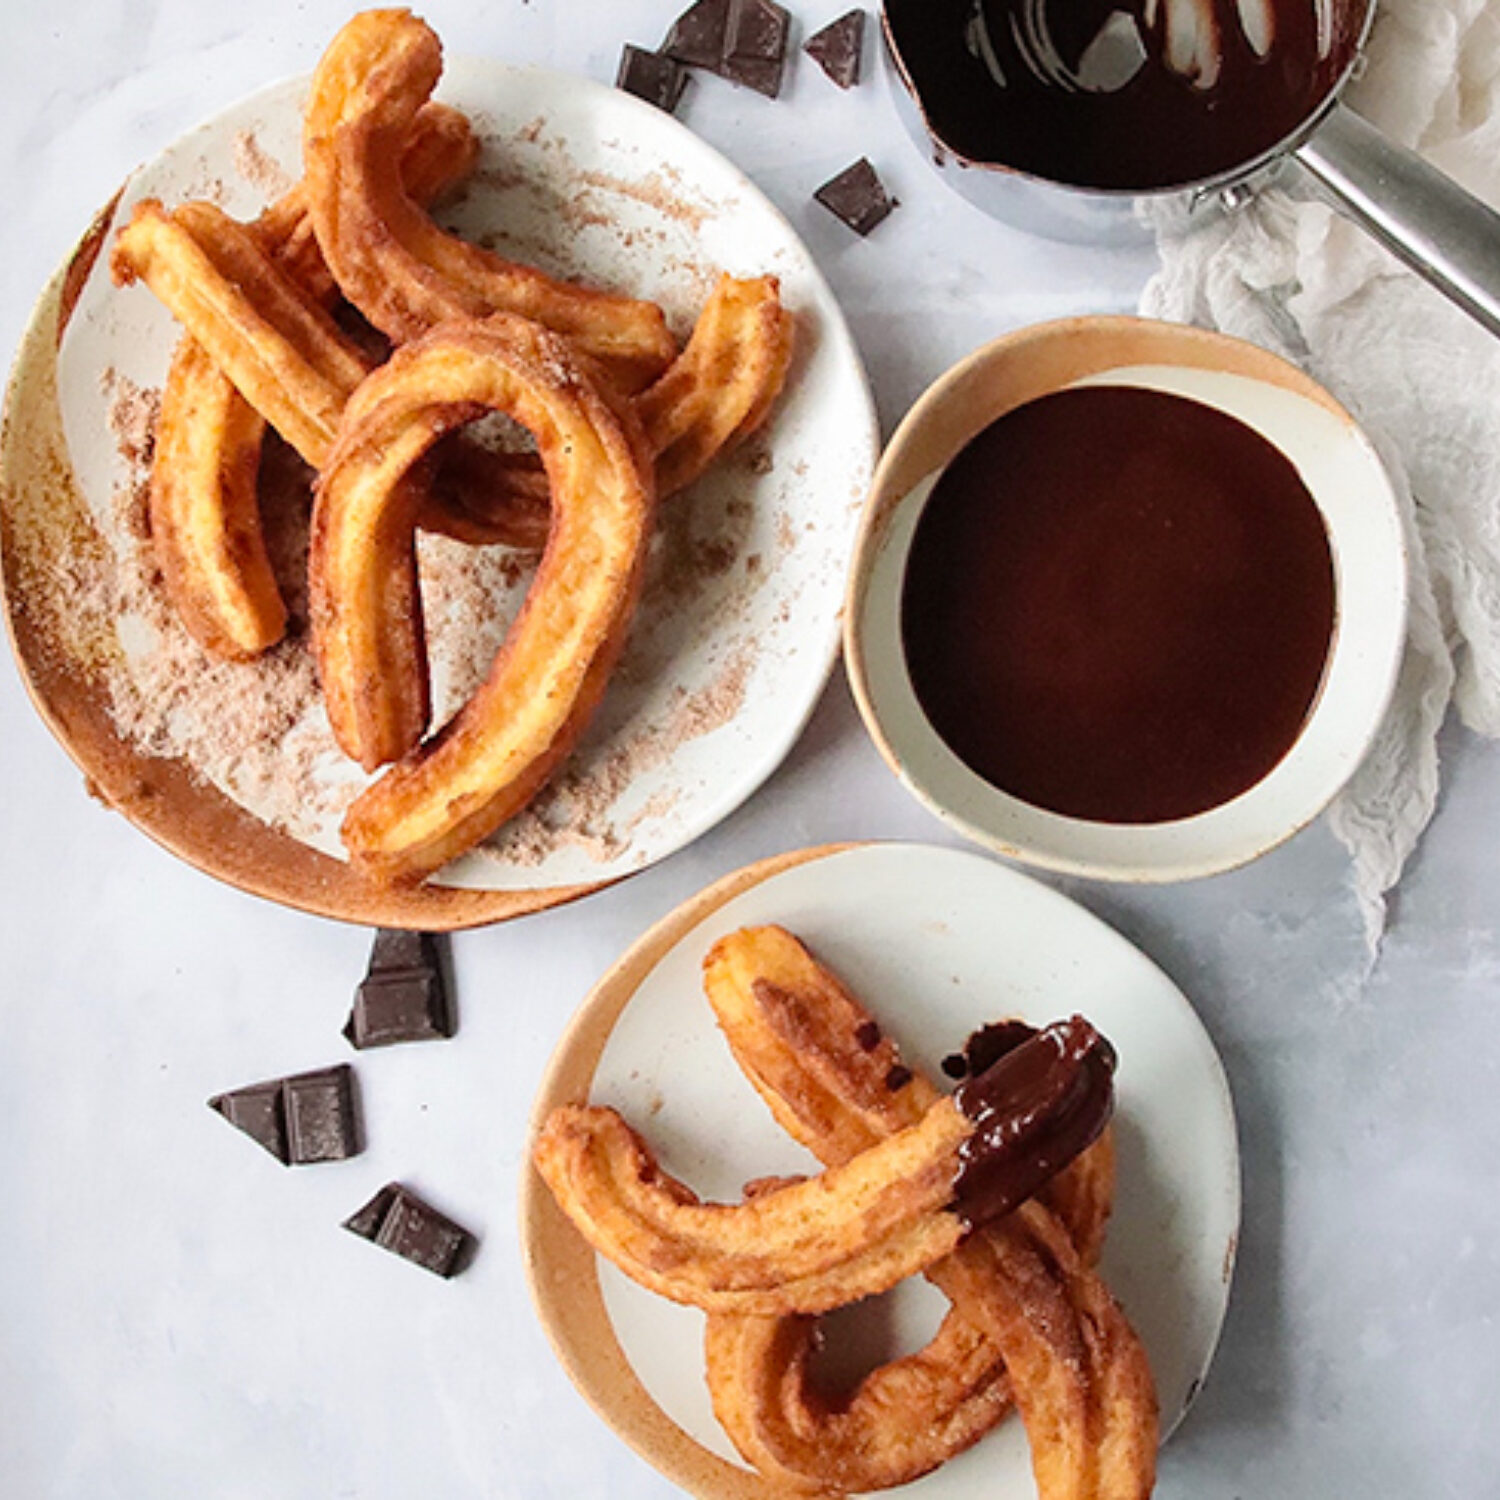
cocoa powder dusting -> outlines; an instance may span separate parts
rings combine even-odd
[[[242,178],[270,201],[280,198],[293,187],[294,179],[261,145],[254,130],[247,129],[236,132],[231,144],[232,156],[235,168]]]

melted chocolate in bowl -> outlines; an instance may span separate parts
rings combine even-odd
[[[1088,386],[1056,392],[1009,412],[978,435],[939,477],[917,525],[907,562],[901,604],[902,639],[913,690],[935,732],[970,769],[997,788],[1041,809],[1107,824],[1152,824],[1194,816],[1230,801],[1266,777],[1295,743],[1319,693],[1332,643],[1335,615],[1335,571],[1323,518],[1295,467],[1278,448],[1240,420],[1189,398],[1133,387]]]
[[[951,151],[972,162],[1004,166],[1056,183],[1099,190],[1154,191],[1219,179],[1264,158],[1311,120],[1339,86],[1356,56],[1371,0],[884,0],[888,39],[933,134]]]

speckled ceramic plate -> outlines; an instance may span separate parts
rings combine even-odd
[[[714,940],[745,925],[776,922],[798,934],[843,976],[915,1064],[932,1074],[978,1025],[1008,1015],[1043,1024],[1079,1010],[1093,1020],[1118,1048],[1116,1201],[1102,1264],[1104,1275],[1145,1342],[1157,1384],[1164,1433],[1170,1433],[1196,1395],[1212,1357],[1228,1295],[1239,1222],[1238,1154],[1231,1100],[1214,1047],[1188,1002],[1165,975],[1124,939],[1066,898],[981,854],[945,848],[880,844],[801,851],[742,869],[691,900],[642,938],[600,983],[565,1034],[539,1091],[533,1126],[558,1104],[586,1100],[613,1105],[646,1134],[668,1169],[710,1200],[737,1200],[747,1179],[818,1170],[780,1129],[732,1060],[701,989],[701,961]],[[713,1416],[703,1377],[703,1316],[645,1292],[592,1254],[532,1170],[523,1178],[522,1243],[539,1313],[563,1365],[584,1395],[619,1434],[673,1481],[710,1500],[770,1500],[777,1491],[742,1466]],[[1035,1495],[1024,1431],[1014,1419],[938,1471],[899,1492],[929,1500],[1024,1500]],[[901,1285],[887,1303],[895,1352],[921,1346],[947,1306],[920,1278]]]
[[[0,462],[0,544],[11,638],[36,705],[101,795],[152,836],[209,873],[290,905],[347,919],[454,927],[556,905],[641,869],[691,841],[749,797],[786,754],[821,691],[837,648],[839,607],[855,520],[872,474],[879,436],[862,366],[830,291],[786,221],[740,172],[675,121],[632,97],[578,78],[480,60],[450,62],[438,95],[468,111],[485,143],[478,173],[441,215],[452,226],[517,258],[659,301],[684,337],[717,272],[776,273],[798,324],[799,351],[783,398],[765,431],[665,507],[633,638],[596,720],[571,762],[530,810],[418,892],[388,893],[355,880],[342,856],[337,824],[366,779],[332,744],[301,633],[252,666],[215,663],[196,649],[160,597],[142,524],[151,416],[178,330],[146,288],[113,288],[102,249],[137,198],[212,197],[240,217],[252,216],[296,175],[305,80],[274,85],[185,137],[133,177],[42,295],[11,376]],[[423,539],[422,565],[438,718],[452,711],[476,684],[523,596],[532,569],[511,553]],[[295,514],[283,583],[297,609]]]

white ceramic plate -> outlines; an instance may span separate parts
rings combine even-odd
[[[781,761],[818,697],[836,651],[840,602],[854,525],[879,449],[876,421],[860,360],[828,287],[786,221],[737,169],[668,116],[625,94],[576,77],[473,58],[449,63],[438,96],[467,110],[484,142],[481,165],[461,197],[439,215],[461,232],[560,274],[575,275],[658,300],[683,337],[718,272],[776,274],[798,323],[799,356],[769,428],[664,509],[652,571],[628,651],[589,734],[549,795],[439,880],[473,890],[574,893],[639,870],[679,848],[735,809]],[[193,653],[165,608],[101,605],[104,593],[81,591],[74,612],[100,608],[100,619],[76,621],[79,638],[107,631],[104,690],[121,736],[143,754],[174,758],[254,817],[311,848],[342,859],[337,822],[366,779],[334,747],[307,666],[276,669],[296,689],[291,706],[244,687],[258,667],[193,669]],[[57,393],[68,455],[90,517],[121,569],[136,567],[144,545],[129,536],[121,500],[144,477],[143,459],[119,429],[161,385],[178,329],[146,288],[114,289],[101,255],[68,318],[57,364]],[[139,198],[209,196],[248,218],[297,174],[303,81],[289,81],[242,102],[178,142],[133,177],[112,215],[118,224]],[[463,618],[474,596],[428,606],[439,716],[453,710],[482,674],[530,576],[508,576],[499,548],[481,592],[487,619]],[[166,686],[156,671],[165,655],[188,667]],[[235,735],[215,738],[205,727],[232,720]]]
[[[980,854],[926,846],[866,845],[783,857],[739,873],[691,902],[642,939],[588,1000],[559,1048],[539,1097],[537,1115],[572,1097],[613,1105],[646,1133],[666,1167],[708,1198],[734,1201],[750,1178],[817,1169],[775,1124],[730,1057],[701,989],[700,962],[715,939],[744,925],[779,922],[804,939],[842,975],[914,1063],[931,1073],[981,1023],[1013,1015],[1042,1024],[1078,1011],[1092,1019],[1119,1049],[1117,1203],[1103,1260],[1104,1274],[1148,1347],[1167,1433],[1186,1411],[1208,1368],[1227,1300],[1239,1218],[1238,1155],[1231,1101],[1215,1050],[1188,1002],[1161,972],[1120,936],[1062,896]],[[699,1495],[746,1497],[770,1493],[746,1475],[711,1411],[703,1378],[702,1315],[650,1295],[600,1261],[597,1280],[579,1270],[596,1264],[531,1172],[523,1192],[525,1247],[542,1318],[569,1373],[603,1416],[670,1477]],[[908,1488],[925,1500],[1021,1500],[1035,1494],[1024,1433],[1012,1420],[952,1463]],[[894,1323],[905,1348],[929,1337],[946,1304],[916,1280],[894,1293]]]

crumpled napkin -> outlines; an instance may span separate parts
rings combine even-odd
[[[1300,365],[1331,390],[1368,430],[1392,474],[1404,513],[1412,569],[1410,634],[1393,704],[1370,755],[1329,811],[1331,828],[1353,857],[1353,879],[1373,959],[1386,926],[1387,899],[1435,809],[1439,790],[1438,732],[1451,702],[1466,725],[1486,736],[1500,736],[1500,340],[1487,333],[1330,208],[1270,187],[1237,212],[1193,224],[1163,213],[1155,224],[1161,264],[1141,299],[1146,315],[1218,328],[1268,347]],[[1363,71],[1347,92],[1347,102],[1392,137],[1416,150],[1493,206],[1500,207],[1500,0],[1382,0]]]

